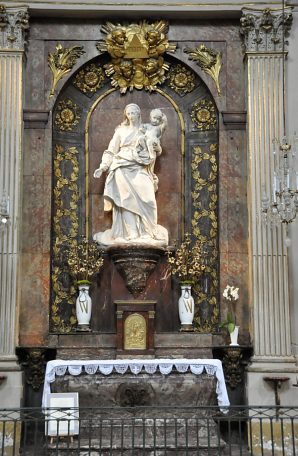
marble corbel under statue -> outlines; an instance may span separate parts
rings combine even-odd
[[[95,233],[93,237],[95,241],[113,251],[112,256],[117,258],[115,264],[126,283],[127,288],[134,294],[138,294],[145,288],[147,279],[153,270],[159,258],[163,253],[168,244],[168,234],[167,229],[157,224],[157,207],[155,193],[158,187],[158,179],[154,172],[155,160],[162,152],[160,140],[167,123],[167,119],[160,109],[153,109],[150,114],[150,123],[144,124],[141,120],[141,110],[137,104],[128,104],[124,110],[124,120],[116,129],[108,147],[104,152],[100,166],[94,173],[94,178],[100,178],[103,172],[107,172],[104,193],[104,211],[112,211],[112,227],[104,232]],[[142,268],[142,280],[140,280],[140,264],[147,266]],[[144,257],[148,252],[148,259]]]

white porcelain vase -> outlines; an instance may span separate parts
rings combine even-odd
[[[90,323],[92,308],[92,301],[89,295],[89,289],[90,285],[84,283],[79,285],[79,294],[76,300],[76,315],[78,323],[77,330],[86,331],[90,331]]]
[[[235,326],[234,330],[230,334],[230,339],[231,341],[230,346],[238,346],[239,344],[238,345],[238,340],[239,326]]]
[[[181,284],[181,295],[178,302],[179,310],[179,316],[181,324],[181,331],[193,331],[194,307],[194,300],[191,294],[191,284]]]

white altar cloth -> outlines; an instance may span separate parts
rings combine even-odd
[[[53,360],[48,362],[46,369],[42,402],[42,406],[45,407],[46,394],[51,392],[50,384],[55,381],[55,377],[65,375],[67,371],[71,375],[77,376],[81,374],[83,367],[86,374],[95,374],[97,371],[107,376],[111,374],[114,369],[117,374],[125,374],[129,368],[132,374],[138,375],[144,369],[147,374],[154,374],[158,369],[163,376],[170,374],[174,366],[179,373],[184,373],[189,371],[196,375],[202,374],[205,370],[207,374],[216,376],[217,382],[216,390],[218,405],[221,407],[226,407],[230,405],[227,392],[222,365],[221,361],[217,359],[119,359],[115,360]]]
[[[158,369],[162,375],[170,375],[174,366],[178,372],[183,373],[189,371],[196,375],[200,375],[204,370],[207,374],[216,376],[217,381],[216,388],[217,400],[219,407],[227,407],[230,405],[221,361],[218,359],[113,359],[109,360],[105,359],[96,360],[68,360],[57,359],[47,362],[42,400],[42,406],[45,407],[46,394],[51,392],[51,383],[55,381],[56,376],[64,376],[67,370],[70,375],[80,375],[83,370],[87,374],[95,374],[97,371],[104,375],[109,375],[114,371],[119,374],[125,374],[129,368],[133,374],[138,375],[144,369],[147,374],[154,374]]]

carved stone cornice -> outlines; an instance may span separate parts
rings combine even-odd
[[[223,122],[226,128],[232,130],[245,130],[246,128],[246,112],[242,111],[237,111],[239,112],[233,111],[222,111],[222,114]]]
[[[7,7],[0,3],[0,50],[23,51],[26,43],[25,34],[26,36],[26,31],[29,27],[29,20],[28,9],[26,6],[14,7]]]
[[[288,36],[293,21],[292,8],[288,7],[283,10],[281,9],[272,10],[267,8],[263,10],[242,9],[242,13],[243,15],[240,20],[240,32],[243,37],[246,52],[283,52],[283,26],[284,28],[284,37]]]

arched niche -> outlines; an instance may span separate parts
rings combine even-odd
[[[107,229],[111,223],[109,216],[103,213],[103,197],[104,179],[94,180],[93,173],[116,127],[122,120],[123,108],[129,103],[136,103],[141,107],[143,120],[148,122],[150,110],[157,107],[162,108],[168,118],[168,127],[162,138],[163,154],[158,158],[155,169],[160,181],[157,196],[158,222],[169,230],[171,247],[181,240],[185,232],[192,232],[195,237],[203,237],[206,241],[206,259],[209,265],[209,272],[196,287],[196,328],[202,332],[211,332],[216,329],[218,313],[218,159],[218,112],[214,101],[206,85],[197,74],[173,57],[167,58],[171,66],[168,79],[156,92],[134,90],[123,95],[111,87],[110,80],[104,75],[103,66],[109,58],[104,54],[85,64],[69,79],[59,94],[53,110],[53,184],[51,300],[50,305],[51,313],[50,330],[54,332],[71,332],[76,324],[74,310],[76,289],[69,276],[65,256],[65,249],[70,242],[77,240],[80,235],[91,237],[93,233]],[[107,257],[103,271],[90,289],[94,300],[92,326],[93,332],[115,332],[114,299],[131,299],[131,295],[120,280]],[[156,299],[156,331],[176,331],[179,327],[177,305],[179,288],[176,282],[169,279],[162,281],[166,268],[165,260],[153,274],[144,293],[144,298]]]

